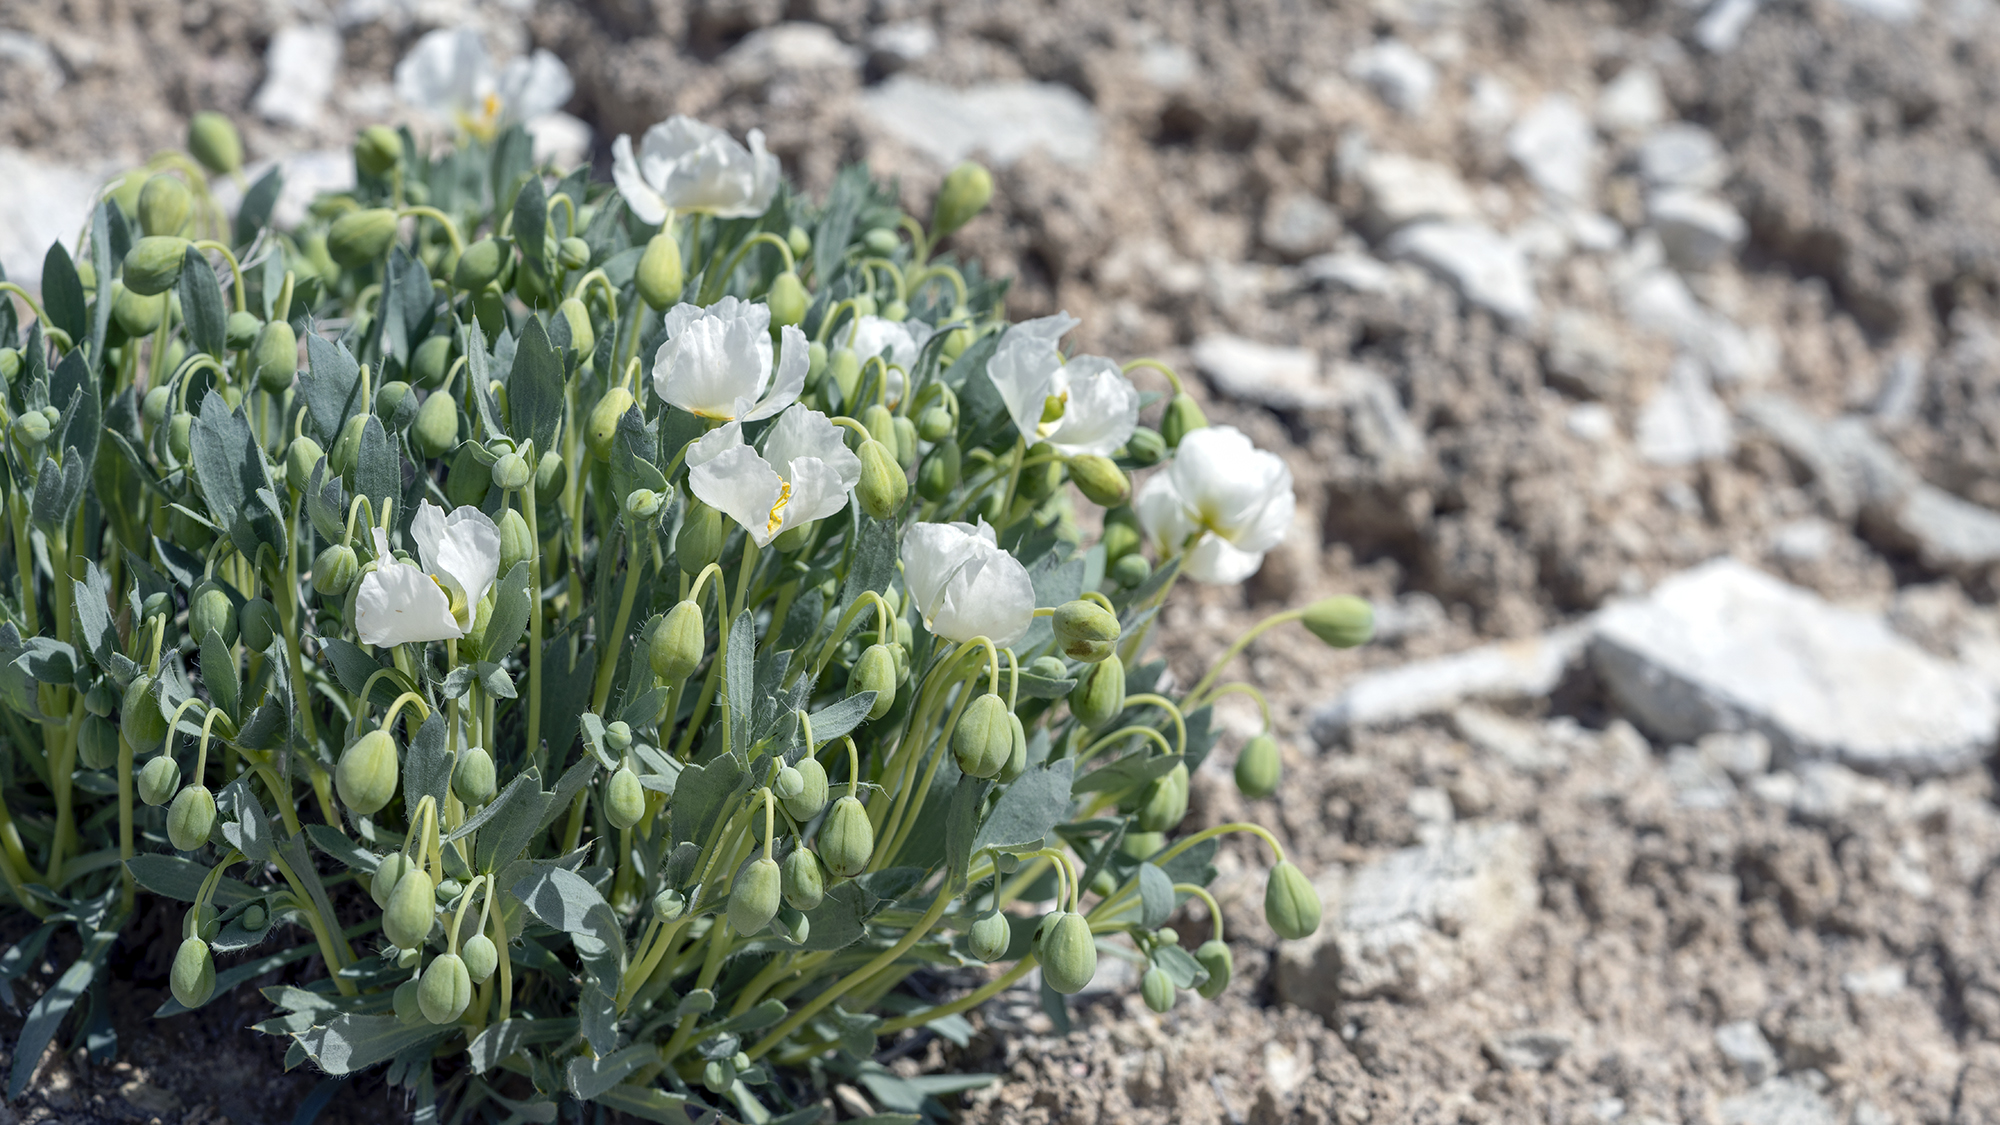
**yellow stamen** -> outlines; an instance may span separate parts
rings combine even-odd
[[[780,496],[771,511],[767,525],[767,535],[775,535],[783,522],[782,512],[790,500],[791,486],[789,482],[781,481],[781,491]]]

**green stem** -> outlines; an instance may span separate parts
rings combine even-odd
[[[640,579],[644,569],[640,540],[637,535],[629,535],[627,573],[613,629],[600,642],[600,655],[590,710],[601,715],[611,692],[615,672],[625,648],[625,639]]]

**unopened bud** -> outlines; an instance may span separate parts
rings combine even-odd
[[[854,796],[844,796],[835,801],[819,831],[817,842],[820,858],[829,870],[839,877],[852,877],[865,871],[874,849],[874,830],[865,808]]]
[[[631,827],[643,817],[645,809],[644,790],[635,773],[628,767],[622,766],[611,775],[606,785],[604,803],[606,817],[615,829],[623,830]]]
[[[496,770],[491,754],[484,747],[474,746],[462,752],[453,772],[452,789],[461,801],[470,806],[481,805],[492,798],[496,790]]]
[[[949,497],[959,484],[962,476],[962,456],[960,446],[954,437],[947,437],[930,451],[919,470],[917,480],[917,491],[924,500],[934,503],[940,502]]]
[[[880,440],[872,437],[863,441],[858,452],[861,463],[861,477],[855,493],[864,512],[875,519],[887,519],[901,510],[908,496],[908,478],[893,456]]]
[[[170,973],[170,986],[173,998],[184,1007],[192,1009],[205,1005],[215,992],[216,976],[212,953],[207,942],[196,935],[184,939],[177,950]]]
[[[641,488],[628,493],[625,499],[624,509],[628,517],[636,521],[647,521],[657,516],[662,506],[662,497],[651,489]]]
[[[292,385],[298,366],[298,344],[296,334],[290,323],[281,318],[275,318],[262,326],[255,338],[251,351],[251,367],[260,387],[272,394],[281,393]]]
[[[698,667],[704,654],[705,625],[700,605],[692,600],[683,600],[674,606],[656,628],[649,643],[649,663],[656,677],[669,683],[682,681]]]
[[[1160,428],[1161,436],[1168,447],[1177,448],[1183,438],[1189,433],[1207,426],[1207,421],[1200,407],[1191,396],[1182,391],[1173,396],[1165,410]]]
[[[215,820],[216,806],[212,793],[203,785],[195,784],[182,789],[173,799],[169,808],[167,825],[169,841],[176,850],[189,851],[198,848],[207,841]]]
[[[1126,444],[1126,454],[1136,463],[1142,466],[1149,466],[1157,463],[1166,455],[1166,442],[1159,432],[1145,427],[1136,428]]]
[[[1373,608],[1367,601],[1350,595],[1340,595],[1319,600],[1306,607],[1302,621],[1306,628],[1327,645],[1337,648],[1350,648],[1366,643],[1373,635]]]
[[[142,237],[130,249],[124,259],[122,277],[123,283],[128,290],[141,296],[153,296],[165,293],[177,283],[191,242],[174,234]]]
[[[1169,974],[1162,968],[1156,965],[1146,970],[1141,983],[1141,994],[1147,1006],[1157,1013],[1163,1014],[1171,1010],[1175,1003],[1177,991]]]
[[[158,173],[147,180],[138,198],[138,218],[142,230],[146,236],[169,236],[181,234],[193,210],[193,197],[186,184],[178,177],[165,173]]]
[[[595,335],[588,309],[579,298],[571,297],[563,300],[558,307],[570,330],[571,345],[580,356],[579,363],[593,355],[596,343]]]
[[[815,758],[803,757],[793,768],[802,780],[802,787],[797,795],[780,799],[789,815],[802,824],[818,814],[825,807],[828,795],[828,779],[824,768]]]
[[[143,297],[121,283],[116,283],[112,307],[113,317],[119,327],[130,337],[143,337],[157,330],[168,309],[168,297],[163,293]]]
[[[727,907],[727,915],[731,926],[737,933],[748,936],[762,931],[776,914],[781,903],[783,878],[777,863],[766,857],[760,857],[747,865],[738,873],[732,885]]]
[[[1205,999],[1215,999],[1227,988],[1233,973],[1233,958],[1227,945],[1219,940],[1212,939],[1199,946],[1194,955],[1196,960],[1208,974],[1206,980],[1197,987],[1197,992]]]
[[[868,715],[869,720],[879,719],[894,706],[897,689],[897,670],[894,655],[888,645],[878,643],[868,646],[857,659],[850,673],[848,687],[850,695],[870,690],[876,693]]]
[[[1124,710],[1125,678],[1122,660],[1114,654],[1089,668],[1069,696],[1070,710],[1087,729],[1102,728]]]
[[[633,407],[635,400],[632,392],[620,384],[610,388],[597,402],[588,417],[586,432],[586,441],[592,455],[600,461],[609,463],[620,420]]]
[[[977,162],[967,161],[959,164],[948,174],[934,204],[931,237],[936,241],[956,231],[988,205],[993,192],[993,181],[989,171]]]
[[[334,220],[327,232],[327,251],[337,264],[349,270],[364,267],[381,258],[395,239],[398,221],[396,211],[385,208],[374,208],[347,212]]]
[[[1299,868],[1287,860],[1276,863],[1270,872],[1265,893],[1265,914],[1268,923],[1280,937],[1289,940],[1298,940],[1312,935],[1317,929],[1321,920],[1322,904],[1310,882]]]
[[[525,460],[517,453],[509,452],[496,459],[491,469],[491,482],[493,486],[506,490],[518,490],[526,487],[532,478],[531,471]]]
[[[683,517],[682,525],[675,539],[675,552],[677,563],[684,574],[693,577],[720,558],[726,535],[720,512],[690,495]]]
[[[681,255],[677,240],[671,233],[664,231],[653,236],[639,262],[634,275],[640,297],[653,309],[662,310],[674,303],[680,295],[684,281]]]
[[[190,154],[208,170],[217,174],[230,174],[239,170],[243,163],[243,151],[240,137],[232,122],[223,114],[213,111],[195,113],[190,120],[187,147]]]
[[[385,807],[394,796],[398,780],[398,752],[390,733],[379,728],[362,735],[342,753],[335,770],[336,788],[342,803],[355,813],[369,815]]]
[[[353,152],[357,166],[370,176],[383,176],[394,170],[403,159],[404,151],[401,136],[391,127],[378,124],[362,129],[353,144]]]
[[[425,970],[419,985],[419,1001],[423,1016],[433,1024],[444,1024],[456,1021],[469,1005],[471,997],[471,983],[468,969],[458,954],[446,953],[436,958]]]
[[[410,432],[411,439],[418,452],[426,458],[438,458],[456,445],[459,437],[459,409],[453,397],[440,391],[431,393],[420,406]]]
[[[788,270],[781,273],[773,280],[766,298],[773,326],[791,326],[800,324],[804,319],[810,299],[796,272]]]
[[[509,247],[495,238],[485,238],[472,243],[460,256],[453,270],[452,282],[455,288],[466,291],[477,291],[498,280],[506,263]]]
[[[563,239],[557,245],[557,261],[564,268],[570,270],[581,269],[589,263],[591,254],[590,246],[583,238],[571,236]]]
[[[1096,663],[1112,655],[1122,632],[1117,616],[1098,602],[1077,598],[1056,608],[1052,622],[1057,645],[1065,656],[1083,663]]]
[[[1260,734],[1246,742],[1239,753],[1234,769],[1234,778],[1241,794],[1252,799],[1266,798],[1275,792],[1282,775],[1282,760],[1279,745],[1269,734]]]
[[[1012,931],[1006,915],[997,910],[989,910],[974,921],[967,929],[966,942],[968,952],[980,961],[990,963],[1003,957],[1011,943]]]
[[[795,910],[808,911],[815,909],[824,898],[824,878],[819,861],[812,851],[802,847],[787,856],[782,865],[784,902]]]
[[[1068,463],[1070,475],[1084,495],[1094,503],[1107,508],[1122,506],[1130,499],[1131,483],[1129,477],[1106,457],[1094,454],[1084,454],[1071,458]]]
[[[988,778],[997,775],[1005,765],[1012,749],[1011,730],[1007,720],[1008,710],[1003,699],[990,692],[976,697],[966,709],[952,733],[951,746],[957,763],[962,772],[973,777]]]
[[[1081,991],[1094,977],[1097,961],[1095,942],[1087,920],[1079,913],[1059,911],[1044,919],[1037,943],[1037,952],[1044,982],[1057,993],[1068,995]]]
[[[315,559],[312,569],[312,581],[315,590],[323,596],[332,597],[344,596],[359,574],[359,563],[352,548],[344,544],[334,544],[321,551]]]

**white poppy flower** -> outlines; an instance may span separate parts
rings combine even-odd
[[[421,37],[394,70],[396,96],[405,103],[453,121],[468,132],[489,139],[504,128],[555,111],[569,100],[575,87],[566,66],[548,50],[537,50],[530,57],[513,59],[497,68],[478,31],[463,28],[434,30]]]
[[[887,373],[886,404],[893,408],[900,402],[906,383],[906,373],[914,368],[922,348],[936,331],[920,320],[894,321],[874,316],[862,316],[845,327],[847,344],[865,365],[869,358],[883,357],[889,368]]]
[[[835,514],[845,506],[861,475],[861,459],[845,445],[841,432],[824,414],[796,404],[779,416],[768,432],[761,452],[743,442],[741,425],[733,421],[708,433],[688,447],[689,488],[705,503],[735,519],[761,548],[786,530]]]
[[[417,546],[421,565],[399,561],[390,556],[386,534],[375,530],[377,568],[363,576],[356,597],[356,628],[362,642],[377,646],[458,639],[473,627],[478,605],[495,584],[501,546],[500,535],[494,521],[476,508],[461,506],[448,515],[440,508],[425,500],[412,521],[411,536]]]
[[[766,304],[725,297],[706,309],[685,302],[670,309],[662,319],[667,338],[657,351],[653,368],[654,389],[661,399],[681,409],[712,420],[748,422],[770,417],[796,401],[803,389],[809,362],[807,338],[796,326],[781,328],[782,351],[775,356],[769,333],[770,310]]]
[[[908,528],[900,552],[905,581],[928,630],[942,638],[962,643],[983,635],[1000,647],[1012,645],[1028,631],[1035,607],[1035,590],[1025,567],[1009,553],[997,547],[994,530],[981,519],[976,526],[963,523],[915,523]]]
[[[1183,438],[1170,465],[1147,480],[1133,502],[1141,526],[1165,558],[1187,551],[1181,565],[1183,572],[1205,583],[1228,584],[1242,581],[1257,571],[1265,553],[1282,541],[1292,521],[1295,504],[1290,470],[1278,456],[1256,448],[1245,435],[1230,426],[1214,426],[1195,430]]]
[[[1139,394],[1114,361],[1098,356],[1077,356],[1065,363],[1056,349],[1057,340],[1080,322],[1064,313],[1015,324],[1005,332],[986,370],[1022,436],[1032,445],[1045,441],[1065,456],[1088,454],[1107,455],[1126,443],[1138,425]]]
[[[758,129],[749,130],[747,149],[725,131],[679,114],[646,130],[635,156],[629,135],[621,134],[613,143],[613,180],[628,206],[644,223],[662,223],[670,212],[703,212],[726,218],[759,217],[769,208],[780,181],[779,161],[764,148],[764,134]]]

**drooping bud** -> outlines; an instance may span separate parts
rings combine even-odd
[[[396,883],[389,896],[382,923],[383,934],[395,946],[408,950],[418,949],[429,935],[436,915],[435,885],[428,872],[420,866],[413,866]]]
[[[841,405],[851,407],[858,389],[860,368],[860,358],[851,348],[841,347],[833,350],[829,362],[829,368],[833,385],[838,392]]]
[[[47,441],[52,431],[52,426],[45,416],[34,410],[24,413],[16,419],[12,429],[12,437],[26,449],[32,450],[38,448]]]
[[[1253,799],[1265,798],[1275,792],[1282,775],[1282,763],[1280,749],[1275,739],[1268,734],[1260,734],[1247,741],[1239,753],[1234,769],[1234,777],[1240,792],[1246,797]]]
[[[156,807],[168,803],[180,787],[181,775],[177,762],[169,755],[162,754],[146,763],[139,773],[137,785],[139,795],[145,804]]]
[[[581,357],[579,362],[590,357],[594,351],[596,343],[595,334],[587,307],[578,297],[564,298],[558,307],[558,311],[566,321],[570,331],[571,345]]]
[[[453,771],[452,790],[467,806],[480,806],[492,798],[496,790],[496,769],[491,755],[484,747],[473,746],[462,753]]]
[[[236,609],[227,592],[217,583],[210,581],[199,586],[191,598],[188,616],[188,632],[199,643],[211,632],[217,633],[225,645],[233,644],[237,638],[238,626]]]
[[[458,954],[446,953],[434,959],[424,972],[419,985],[419,1002],[422,1013],[432,1024],[444,1024],[456,1021],[469,1005],[471,998],[471,982],[468,967]]]
[[[649,642],[649,663],[656,677],[669,683],[682,681],[699,666],[704,655],[705,641],[705,625],[700,605],[691,599],[678,602],[656,628]]]
[[[128,290],[140,296],[155,296],[165,293],[177,283],[191,243],[186,239],[171,235],[141,237],[130,249],[124,259],[122,277],[123,283]]]
[[[801,847],[788,855],[782,865],[784,901],[795,910],[808,911],[815,909],[824,898],[824,876],[818,859],[810,849]]]
[[[766,297],[770,312],[772,326],[779,327],[797,325],[803,321],[809,304],[809,297],[799,277],[795,272],[788,270],[781,273],[773,280]]]
[[[606,744],[612,751],[621,753],[632,745],[633,735],[630,724],[623,720],[616,720],[606,725],[604,735]]]
[[[371,815],[386,806],[395,794],[398,781],[398,751],[388,731],[378,728],[362,735],[342,753],[335,770],[336,788],[342,803],[353,813]]]
[[[492,939],[482,932],[467,939],[461,948],[461,957],[471,984],[481,984],[491,977],[498,965],[498,951]]]
[[[1194,955],[1196,960],[1207,972],[1207,979],[1197,987],[1197,992],[1205,999],[1213,1000],[1226,990],[1233,974],[1233,957],[1227,945],[1222,941],[1211,939],[1199,946]]]
[[[887,258],[895,254],[901,244],[896,230],[888,225],[867,230],[862,237],[862,243],[869,253],[875,256]]]
[[[397,986],[393,993],[392,1008],[399,1022],[407,1026],[415,1026],[425,1021],[423,1015],[419,998],[420,978],[408,980]],[[408,955],[414,959],[418,954],[413,950]],[[406,968],[410,966],[399,963],[398,968]]]
[[[316,556],[312,568],[312,580],[314,588],[321,596],[332,597],[344,596],[359,574],[359,562],[352,548],[344,544],[334,544],[324,549]]]
[[[197,784],[182,789],[174,798],[169,808],[168,819],[168,837],[175,850],[190,851],[198,848],[207,841],[215,820],[216,806],[212,793],[203,785]]]
[[[503,577],[510,573],[515,565],[527,560],[532,554],[534,547],[533,538],[522,515],[518,509],[509,506],[496,521],[501,543],[496,574]]]
[[[168,309],[168,299],[165,293],[144,297],[118,281],[115,285],[115,294],[112,307],[114,320],[127,335],[136,338],[146,336],[157,330]]]
[[[804,792],[805,780],[796,767],[788,764],[781,767],[774,776],[771,786],[773,793],[781,803],[795,798]]]
[[[917,423],[918,438],[926,442],[937,443],[954,432],[952,417],[949,410],[941,406],[932,406],[924,411]]]
[[[1083,454],[1070,459],[1068,465],[1071,477],[1087,498],[1102,507],[1111,508],[1124,505],[1131,496],[1131,483],[1129,477],[1106,457],[1094,454]]]
[[[634,276],[640,297],[654,310],[663,310],[679,299],[684,282],[681,254],[677,240],[670,232],[664,231],[652,237],[636,268]]]
[[[897,672],[894,654],[888,645],[877,643],[867,647],[855,662],[849,676],[848,687],[850,696],[866,690],[877,692],[868,715],[869,720],[879,719],[893,707],[897,692]]]
[[[201,111],[190,118],[187,147],[191,155],[211,172],[224,175],[236,172],[243,166],[243,152],[240,136],[229,118],[216,111]]]
[[[85,693],[84,702],[87,712],[98,717],[109,717],[117,708],[121,694],[111,680],[98,680]]]
[[[1156,965],[1147,970],[1142,978],[1141,987],[1142,996],[1147,1006],[1157,1013],[1163,1014],[1171,1010],[1176,1000],[1176,990],[1173,982],[1167,971]]]
[[[303,492],[308,488],[312,472],[324,455],[322,448],[310,437],[302,435],[293,439],[286,449],[286,480],[297,491]]]
[[[1164,832],[1178,825],[1186,815],[1189,797],[1189,776],[1185,763],[1178,763],[1167,774],[1152,781],[1147,788],[1138,816],[1138,826],[1143,832]]]
[[[962,474],[962,452],[956,438],[948,436],[933,448],[925,458],[918,474],[917,487],[919,495],[926,501],[938,503],[950,496],[960,482]]]
[[[908,494],[908,478],[882,441],[872,437],[862,442],[858,453],[861,464],[861,474],[856,496],[864,512],[874,519],[888,519],[902,509]]]
[[[1117,616],[1098,602],[1078,598],[1056,608],[1052,623],[1058,648],[1071,659],[1087,663],[1098,663],[1113,654],[1122,632]]]
[[[415,347],[408,369],[412,383],[427,390],[435,390],[441,388],[449,371],[452,353],[452,339],[447,336],[429,336]]]
[[[237,311],[229,314],[225,322],[225,344],[228,349],[237,350],[249,348],[261,331],[263,324],[255,315],[246,311]]]
[[[452,395],[433,391],[418,408],[410,433],[412,443],[424,458],[437,458],[456,446],[459,436],[459,411]]]
[[[1056,992],[1066,995],[1077,993],[1089,984],[1095,973],[1097,962],[1097,951],[1087,920],[1078,912],[1058,911],[1045,918],[1040,930],[1036,950],[1044,981]]]
[[[829,871],[840,877],[851,877],[862,873],[866,868],[875,847],[874,829],[863,804],[854,796],[844,796],[835,801],[819,832],[817,841],[820,858]]]
[[[1008,716],[1011,739],[1011,744],[1008,758],[996,777],[1001,783],[1009,783],[1017,779],[1026,772],[1028,763],[1025,730],[1018,714],[1010,712]]]
[[[721,513],[691,495],[687,500],[681,527],[675,539],[676,561],[684,574],[693,577],[720,558],[726,535]]]
[[[266,652],[282,627],[275,607],[266,599],[258,597],[247,600],[238,612],[239,633],[247,650]]]
[[[586,432],[586,440],[592,456],[609,464],[620,420],[632,407],[635,400],[631,392],[621,384],[609,389],[598,401],[589,415]]]
[[[116,764],[119,748],[119,729],[103,717],[86,713],[83,717],[77,733],[77,749],[80,762],[86,769],[99,770],[107,769]]]
[[[377,906],[386,909],[397,885],[416,865],[409,857],[400,852],[394,852],[382,859],[371,879],[370,893]]]
[[[404,152],[401,137],[394,129],[386,125],[377,124],[361,129],[352,148],[357,166],[369,175],[379,177],[388,174],[401,162]]]
[[[1135,589],[1145,583],[1152,576],[1152,565],[1142,554],[1132,553],[1119,558],[1109,569],[1110,578],[1121,587],[1127,589]]]
[[[892,421],[892,431],[896,441],[890,448],[895,455],[898,464],[906,473],[915,466],[918,452],[918,440],[914,421],[906,416],[898,415]]]
[[[1161,436],[1168,447],[1177,448],[1183,438],[1189,433],[1206,427],[1208,423],[1202,410],[1192,397],[1182,391],[1173,396],[1164,412],[1160,428]]]
[[[502,455],[494,463],[491,469],[491,482],[493,486],[505,490],[518,490],[526,487],[532,478],[532,473],[524,458],[517,453],[510,452]]]
[[[1086,728],[1097,729],[1107,724],[1124,710],[1125,678],[1122,660],[1114,654],[1087,670],[1069,697],[1070,710]]]
[[[764,929],[776,914],[781,903],[783,878],[777,862],[761,856],[744,867],[733,882],[727,907],[728,921],[737,933],[747,936],[756,934]]]
[[[978,162],[966,161],[954,167],[947,176],[934,204],[931,236],[933,240],[940,240],[957,230],[986,207],[992,197],[993,183],[990,172]]]
[[[951,744],[955,759],[962,772],[972,777],[989,778],[997,775],[1006,764],[1012,749],[1012,738],[1006,703],[996,694],[989,692],[972,699],[952,733]]]
[[[350,475],[358,465],[361,442],[365,432],[368,415],[364,413],[356,413],[345,420],[328,456],[330,469],[336,474],[343,477]]]
[[[645,797],[643,788],[636,775],[629,767],[623,766],[614,771],[606,784],[604,799],[605,816],[615,829],[623,830],[631,827],[643,817],[645,810]]]
[[[136,675],[127,685],[119,702],[121,732],[137,753],[146,754],[158,749],[167,732],[167,719],[160,711],[156,697],[152,693],[152,678],[144,674]]]
[[[589,243],[583,238],[573,236],[562,239],[557,245],[557,261],[564,269],[571,270],[581,269],[589,263],[591,253]]]
[[[990,963],[1000,959],[1006,952],[1011,943],[1012,931],[1006,915],[997,910],[989,910],[974,921],[966,931],[966,943],[968,952],[980,961]]]
[[[205,1005],[215,992],[216,976],[212,953],[207,942],[196,935],[184,939],[177,950],[170,973],[170,988],[174,999],[184,1007],[192,1009]]]
[[[505,265],[509,247],[497,239],[485,238],[474,242],[461,254],[453,270],[452,283],[459,290],[476,292],[499,279]]]
[[[661,891],[653,897],[650,908],[653,919],[665,924],[679,919],[686,911],[686,898],[678,891],[670,888]]]
[[[880,315],[882,319],[895,322],[900,322],[908,317],[908,307],[906,303],[900,300],[892,299],[883,305]]]
[[[1302,621],[1306,628],[1327,645],[1337,648],[1351,648],[1365,643],[1372,638],[1374,625],[1372,606],[1365,600],[1349,595],[1341,595],[1318,600],[1306,607]]]
[[[298,344],[296,334],[290,323],[281,318],[274,318],[259,330],[251,350],[251,367],[260,387],[272,394],[281,393],[292,385],[298,366]]]
[[[337,264],[348,269],[361,268],[381,258],[395,239],[398,223],[396,212],[386,207],[349,211],[333,221],[327,232],[327,250]]]
[[[178,177],[165,173],[158,173],[149,178],[142,189],[138,201],[138,217],[141,229],[148,236],[171,236],[180,234],[187,223],[193,208],[193,197],[186,184]]]
[[[802,824],[818,814],[825,807],[828,795],[828,779],[824,768],[815,758],[803,757],[792,767],[798,774],[802,783],[799,792],[793,796],[781,796],[780,800],[789,816]]]
[[[477,506],[482,504],[492,485],[491,468],[479,460],[478,452],[470,442],[459,448],[448,469],[445,486],[446,497],[454,507]]]
[[[1133,461],[1142,466],[1148,466],[1158,463],[1166,454],[1166,444],[1163,437],[1158,431],[1144,427],[1138,427],[1126,442],[1126,453]]]
[[[1321,919],[1322,904],[1316,892],[1302,871],[1286,859],[1277,863],[1270,871],[1265,894],[1265,914],[1267,922],[1280,937],[1289,940],[1298,940],[1309,936],[1317,930]]]

